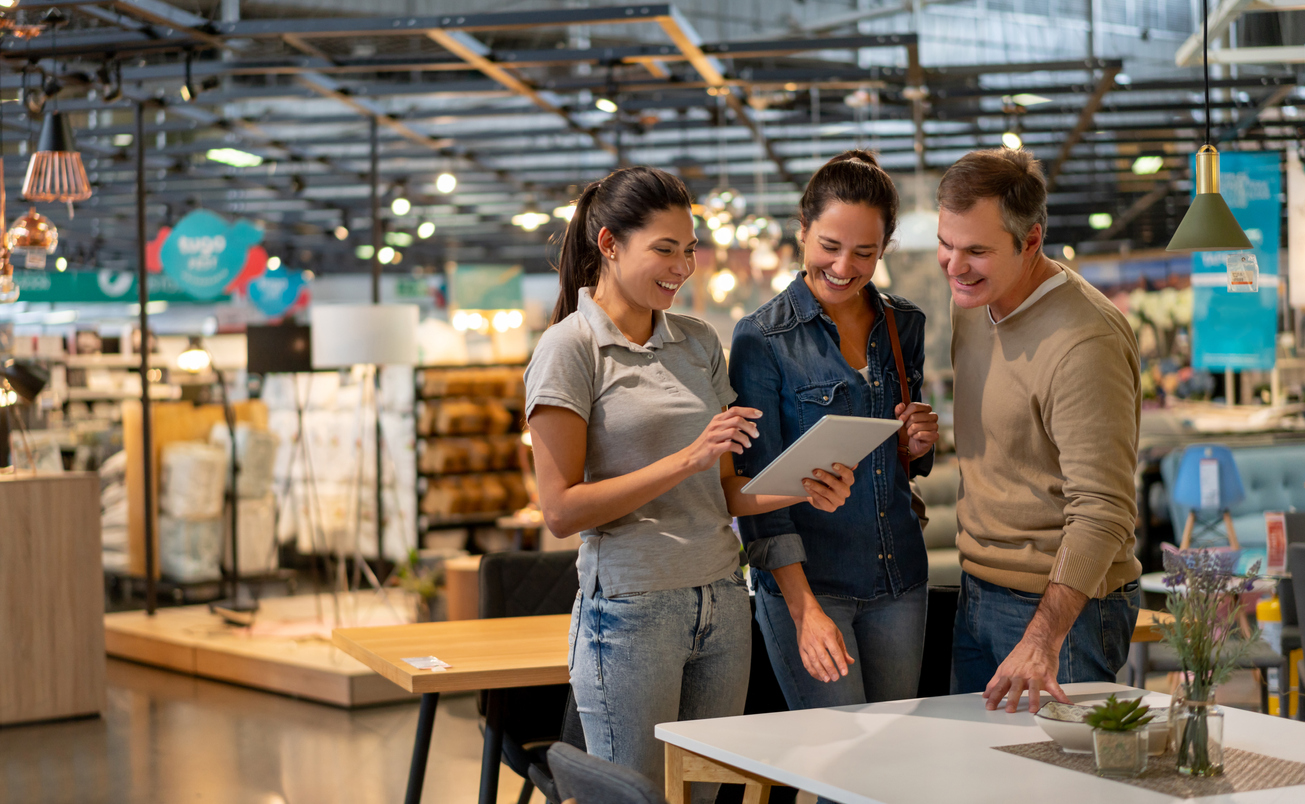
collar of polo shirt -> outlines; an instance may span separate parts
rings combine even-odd
[[[646,344],[640,345],[633,344],[625,337],[607,314],[592,298],[592,288],[580,288],[577,309],[590,325],[596,337],[599,347],[614,345],[623,347],[633,351],[654,350],[668,344],[684,340],[684,334],[663,311],[653,310],[654,327],[652,336]]]

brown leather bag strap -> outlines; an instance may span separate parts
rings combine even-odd
[[[901,387],[901,397],[903,404],[910,405],[911,401],[908,381],[893,309],[885,303],[884,308],[886,322],[889,333],[890,342]],[[909,439],[905,425],[899,431],[897,453],[906,477],[910,480],[910,464]]]

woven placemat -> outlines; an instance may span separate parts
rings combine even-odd
[[[1196,778],[1178,774],[1175,753],[1149,757],[1147,769],[1140,777],[1114,779],[1121,782],[1176,797],[1189,798],[1305,785],[1305,763],[1280,759],[1248,751],[1224,748],[1224,774],[1214,777]],[[993,747],[997,750],[1096,776],[1095,760],[1092,754],[1065,754],[1054,741]]]

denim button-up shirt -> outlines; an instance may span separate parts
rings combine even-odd
[[[754,477],[826,414],[851,415],[891,419],[902,394],[883,310],[889,304],[895,313],[911,399],[921,401],[925,314],[901,297],[882,295],[870,284],[866,290],[876,316],[867,343],[868,380],[840,354],[838,330],[800,275],[785,291],[736,325],[729,363],[730,382],[738,395],[736,405],[757,408],[764,413],[756,422],[761,434],[734,462],[738,475]],[[927,557],[920,524],[911,507],[911,492],[896,452],[897,438],[889,439],[858,465],[850,498],[834,513],[821,512],[806,502],[762,515],[740,517],[740,533],[758,582],[777,595],[779,588],[769,571],[801,561],[814,594],[868,600],[889,592],[898,597],[927,581]],[[929,474],[933,461],[933,451],[911,462],[911,476]]]

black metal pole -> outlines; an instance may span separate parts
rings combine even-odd
[[[231,592],[229,598],[232,610],[237,611],[243,610],[240,601],[240,574],[238,562],[238,501],[239,495],[238,486],[239,470],[236,434],[236,421],[233,408],[230,403],[224,373],[214,365],[213,369],[218,381],[224,418],[230,440],[230,488],[229,495],[231,510],[230,518],[231,536],[231,572],[230,576]]]
[[[377,119],[373,116],[370,122],[370,158],[371,180],[372,250],[371,298],[373,304],[380,304],[381,263],[379,257],[382,239],[382,229],[380,215],[379,187],[378,126]],[[374,366],[373,385],[375,416],[375,508],[377,561],[384,563],[382,447],[382,435],[380,397],[380,366]]]
[[[135,134],[136,158],[137,268],[140,341],[140,363],[143,461],[142,468],[143,485],[145,584],[147,614],[153,616],[156,607],[154,501],[152,451],[152,418],[151,414],[149,366],[150,346],[148,312],[149,294],[146,261],[146,197],[144,139],[144,103],[137,101],[136,106],[136,129]]]

